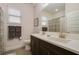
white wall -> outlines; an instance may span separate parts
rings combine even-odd
[[[7,27],[9,24],[8,24],[8,13],[7,12],[8,11],[8,8],[13,8],[13,9],[16,9],[21,11],[22,16],[21,16],[22,23],[20,25],[22,26],[22,40],[26,40],[30,38],[30,35],[33,32],[33,19],[34,19],[34,9],[32,4],[0,4],[0,7],[2,7],[3,11],[4,11],[4,36],[6,36],[4,37],[5,40],[4,41],[5,42],[5,46],[7,50],[10,49],[10,48],[13,49],[13,47],[16,48],[17,46],[15,47],[15,45],[19,45],[21,42],[19,40],[16,41],[16,39],[11,41],[8,40],[8,30]],[[16,43],[20,42],[19,44]],[[14,44],[16,44],[14,45]],[[12,42],[12,43],[11,42]],[[21,45],[22,45],[22,44]]]

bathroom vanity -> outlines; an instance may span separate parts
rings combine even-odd
[[[37,34],[32,34],[31,37],[31,50],[33,55],[75,55],[79,54],[79,46],[76,45],[79,44],[79,42],[78,44],[79,40],[70,40],[58,39],[54,37],[51,38],[46,36],[47,35]]]

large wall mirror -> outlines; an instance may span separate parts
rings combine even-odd
[[[63,27],[64,27],[63,22],[65,21],[65,4],[63,3],[51,3],[49,4],[42,10],[41,23],[42,26],[46,26],[47,27],[49,32],[56,32],[65,31],[65,29]],[[62,26],[62,25],[63,25],[63,26]]]
[[[78,7],[79,3],[49,3],[42,11],[42,12],[41,16],[42,14],[41,19],[41,23],[42,27],[45,26],[47,27],[49,32],[59,32],[72,33],[79,33],[79,5]]]

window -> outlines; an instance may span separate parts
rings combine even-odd
[[[19,10],[12,9],[8,9],[9,19],[8,18],[9,22],[10,23],[21,23],[21,14]]]

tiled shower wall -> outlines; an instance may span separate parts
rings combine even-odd
[[[60,18],[55,18],[57,19],[53,19],[48,21],[49,27],[49,31],[54,32],[59,32],[60,30]]]
[[[4,25],[3,18],[3,12],[1,8],[0,9],[0,54],[3,54],[4,52],[4,42],[3,44],[4,36],[4,28],[3,23]]]

